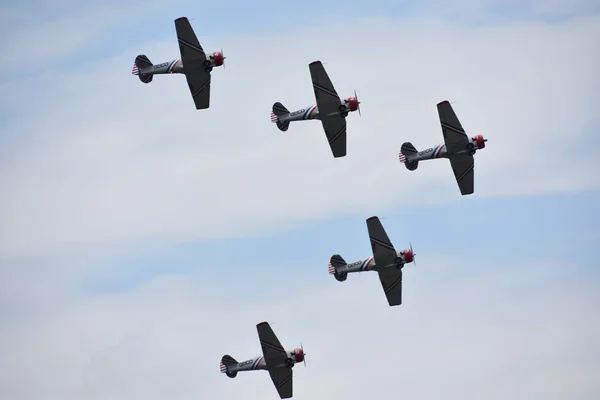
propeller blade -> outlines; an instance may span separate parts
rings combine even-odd
[[[361,114],[360,106],[360,102],[358,100],[357,94],[355,89],[354,92],[355,96],[354,96],[357,102],[357,107],[359,114],[359,116],[363,116]]]
[[[413,257],[413,263],[415,266],[416,268],[416,255],[413,251],[412,243],[409,242],[411,253],[412,251]]]
[[[301,343],[301,348],[303,355],[303,359],[304,365],[306,368],[306,354],[304,353],[302,341]]]
[[[225,70],[225,61],[226,57],[225,57],[223,52],[223,48],[221,46],[221,54],[223,57],[223,67]]]

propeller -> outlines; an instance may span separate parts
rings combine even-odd
[[[301,348],[304,358],[303,356],[303,361],[306,368],[306,359],[305,361],[306,354],[304,352],[302,342],[301,343]]]
[[[225,70],[225,61],[226,57],[224,55],[222,47],[221,48],[221,54],[223,57],[223,63],[222,65]]]
[[[355,89],[354,92],[355,96],[354,96],[357,102],[357,106],[359,114],[359,116],[361,116],[360,103],[358,100],[357,94]]]
[[[412,251],[413,257],[413,263],[415,266],[416,268],[416,255],[413,251],[412,244],[409,242],[411,253]]]

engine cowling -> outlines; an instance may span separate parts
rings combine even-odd
[[[412,250],[411,249],[408,249],[404,250],[403,254],[405,262],[408,263],[412,262],[414,259],[414,255]]]
[[[359,103],[356,97],[350,97],[346,99],[346,101],[348,104],[350,111],[356,111],[358,108]]]
[[[294,361],[298,363],[304,361],[304,353],[302,348],[297,348],[295,349],[294,350]]]
[[[478,149],[482,149],[485,148],[485,142],[487,141],[484,137],[483,135],[476,135],[474,138],[475,143]]]
[[[218,51],[217,52],[213,52],[212,56],[215,66],[222,66],[224,62],[224,57],[222,53],[223,52]]]

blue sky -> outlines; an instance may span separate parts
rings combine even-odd
[[[250,4],[177,1],[167,7],[158,3],[37,2],[35,13],[15,1],[0,10],[1,28],[14,33],[3,41],[0,116],[0,314],[3,328],[0,337],[0,397],[13,399],[176,398],[220,397],[277,398],[267,375],[259,373],[230,380],[217,375],[216,365],[224,351],[242,359],[259,353],[254,324],[269,319],[285,346],[309,345],[308,367],[295,372],[295,399],[384,397],[389,392],[416,399],[435,399],[442,390],[449,399],[504,398],[529,399],[543,391],[546,399],[598,397],[599,278],[596,250],[600,235],[598,160],[592,150],[598,143],[600,16],[597,2],[465,1],[459,3],[398,1],[290,4],[262,1]],[[298,123],[282,134],[266,118],[274,100],[298,108],[313,101],[306,64],[322,58],[339,93],[359,92],[363,116],[349,115],[348,157],[333,160],[318,122]],[[178,55],[172,19],[188,15],[205,50],[225,49],[227,69],[214,70],[210,110],[194,111],[183,76],[158,77],[148,86],[129,75],[134,56],[143,53],[156,63]],[[411,141],[420,149],[442,140],[434,104],[450,98],[465,129],[490,140],[476,156],[475,195],[461,198],[447,160],[424,162],[412,173],[396,161],[401,142]],[[414,245],[418,265],[405,268],[403,306],[388,308],[375,273],[352,275],[341,284],[326,273],[330,255],[340,253],[348,262],[371,255],[365,219],[378,214],[397,249]],[[394,362],[394,368],[375,368],[383,353]],[[402,391],[394,385],[403,376]],[[348,374],[364,378],[349,382]]]

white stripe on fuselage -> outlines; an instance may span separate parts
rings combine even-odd
[[[408,161],[418,161],[439,158],[448,158],[448,155],[445,143],[442,143],[428,149],[420,151],[413,155],[407,156]]]

